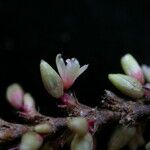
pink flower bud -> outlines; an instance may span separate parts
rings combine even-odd
[[[23,103],[23,97],[24,93],[23,90],[19,84],[15,83],[11,85],[7,88],[6,95],[6,97],[8,101],[14,108],[19,109],[22,107]]]
[[[121,58],[121,64],[123,69],[126,74],[133,77],[143,84],[144,84],[144,76],[142,70],[140,66],[136,60],[132,55],[128,54],[127,54]]]
[[[36,112],[35,103],[35,102],[32,96],[28,93],[26,93],[23,98],[23,108],[22,108],[24,112],[28,112],[26,113],[31,112]]]

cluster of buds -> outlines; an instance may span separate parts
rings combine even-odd
[[[145,78],[149,83],[150,75],[150,68],[145,65],[144,65],[141,67],[133,56],[129,54],[127,54],[121,58],[121,65],[125,73],[126,74],[119,74],[121,73],[115,74],[109,74],[108,77],[109,79],[115,87],[119,90],[124,94],[135,99],[139,99],[143,97],[145,94],[144,88]]]
[[[21,86],[19,84],[15,83],[11,85],[7,88],[6,94],[6,98],[11,105],[16,109],[24,113],[27,113],[28,114],[36,112],[35,102],[33,98],[29,93],[25,93]]]
[[[74,134],[73,141],[72,139],[71,146],[71,150],[93,150],[93,140],[92,136],[88,130],[88,123],[86,119],[81,117],[77,117],[75,118],[68,118],[68,127]]]
[[[28,132],[23,135],[21,139],[21,144],[20,142],[19,149],[22,150],[37,150],[42,146],[44,139],[44,135],[50,132],[51,128],[49,124],[45,123],[41,123],[43,124],[38,124],[34,127],[33,131]]]

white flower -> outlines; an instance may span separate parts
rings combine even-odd
[[[66,65],[65,63],[61,55],[62,54],[57,54],[56,59],[56,63],[58,70],[59,73],[63,81],[64,88],[67,89],[72,86],[72,85],[79,75],[80,76],[88,67],[88,65],[83,65],[85,66],[80,67],[80,65],[77,59],[75,58],[67,59],[66,61]]]

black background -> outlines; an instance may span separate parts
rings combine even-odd
[[[1,0],[0,3],[0,80],[0,115],[4,118],[12,121],[15,116],[15,113],[7,103],[5,97],[5,91],[8,85],[14,82],[20,83],[26,91],[31,93],[35,98],[41,112],[45,114],[54,116],[61,115],[56,107],[55,100],[47,94],[42,84],[39,69],[39,64],[41,59],[46,60],[52,67],[56,68],[55,63],[55,55],[62,52],[64,58],[75,57],[79,60],[81,65],[90,64],[88,69],[76,82],[72,89],[80,101],[88,105],[96,106],[99,102],[104,89],[113,89],[107,78],[108,73],[122,72],[120,65],[120,57],[126,53],[131,53],[136,57],[140,64],[145,63],[150,65],[150,18],[149,1],[132,1],[116,0],[112,1],[96,0],[76,0],[60,1],[56,0],[52,1],[39,1],[23,0],[17,1]],[[106,145],[109,135],[107,132],[101,131],[103,136],[99,135],[103,149],[106,149]]]

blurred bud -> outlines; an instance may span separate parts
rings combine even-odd
[[[63,83],[61,78],[60,77],[56,72],[48,63],[43,60],[42,60],[40,64],[40,68],[42,80],[45,87],[49,94],[51,94],[53,97],[58,98],[62,96],[63,94]]]
[[[42,134],[49,133],[51,129],[50,125],[46,123],[42,124],[39,124],[34,127],[35,132]]]
[[[76,117],[74,118],[68,118],[68,120],[67,124],[69,128],[70,129],[74,132],[81,136],[85,135],[88,131],[88,124],[85,118],[80,117]]]
[[[14,108],[19,109],[22,107],[23,103],[23,97],[24,93],[23,90],[19,84],[15,83],[11,85],[7,88],[6,93],[6,97],[8,101]]]
[[[25,133],[22,137],[20,146],[20,150],[38,150],[41,146],[43,142],[43,138],[38,134],[33,132],[29,132]]]
[[[135,136],[136,132],[136,128],[134,127],[127,127],[129,128],[125,127],[120,127],[116,129],[111,138],[108,144],[108,150],[119,150],[124,147],[124,146],[128,144],[129,141],[131,141],[131,139]]]
[[[78,134],[75,135],[71,143],[71,150],[93,150],[93,139],[91,134],[89,133],[87,133],[87,134],[83,136],[79,136]]]
[[[108,77],[109,79],[115,87],[119,90],[124,94],[129,96],[133,98],[140,98],[142,97],[144,93],[141,83],[132,77],[126,75],[120,74],[109,74]]]
[[[136,79],[140,82],[142,83],[140,84],[144,84],[144,76],[142,70],[140,66],[136,60],[132,55],[128,54],[127,54],[121,58],[121,65],[124,71],[127,75],[131,76]]]
[[[150,150],[150,142],[148,142],[145,147],[146,150]]]
[[[26,93],[23,98],[23,111],[28,112],[36,112],[35,103],[35,102],[32,96],[28,93]]]
[[[142,65],[142,69],[146,80],[148,81],[146,82],[150,82],[150,67],[146,65]]]

